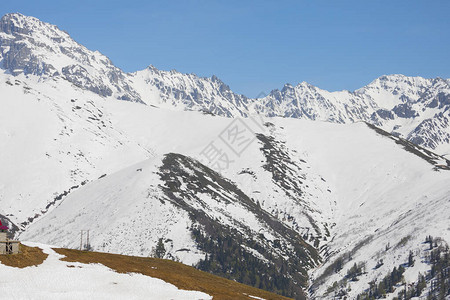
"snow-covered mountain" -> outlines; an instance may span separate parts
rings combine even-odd
[[[97,51],[91,51],[76,42],[65,32],[50,24],[41,21],[33,17],[29,17],[18,14],[7,14],[0,19],[0,59],[2,68],[12,75],[29,74],[38,75],[43,78],[55,77],[64,79],[75,85],[103,96],[114,96],[119,99],[140,102],[140,98],[129,85],[130,81],[122,71],[113,65],[109,59]]]
[[[340,290],[354,297],[401,262],[407,261],[410,249],[425,259],[406,270],[405,277],[410,283],[430,267],[425,258],[428,250],[420,248],[426,236],[441,237],[443,245],[450,240],[448,221],[450,186],[450,161],[407,140],[444,153],[449,149],[449,80],[415,78],[398,75],[381,77],[360,90],[330,93],[305,83],[273,91],[261,100],[234,94],[220,79],[160,71],[153,67],[131,74],[124,73],[101,54],[84,48],[54,26],[19,14],[8,14],[0,22],[0,167],[0,218],[22,239],[74,248],[80,245],[80,230],[90,230],[92,248],[99,251],[148,256],[162,241],[166,250],[165,256],[235,280],[299,298],[305,297],[302,288],[310,287],[309,295],[315,298],[330,297]],[[365,261],[366,272],[355,281],[343,281],[354,263]]]
[[[357,121],[365,121],[376,125],[395,135],[405,138],[417,144],[430,149],[434,149],[442,154],[448,154],[450,150],[449,144],[450,136],[449,118],[450,114],[450,81],[444,78],[428,79],[418,77],[409,77],[401,75],[381,76],[365,87],[352,92],[347,91],[329,92],[303,82],[296,86],[286,84],[281,91],[277,90],[271,92],[267,97],[254,102],[253,106],[254,112],[260,112],[268,116],[278,116],[344,123],[349,123]]]
[[[184,74],[174,71],[160,71],[151,66],[145,70],[131,74],[133,85],[147,104],[173,109],[206,111],[218,115],[229,117],[247,117],[254,114],[261,114],[268,117],[284,117],[324,121],[339,123],[348,123],[364,121],[374,124],[396,135],[407,139],[417,144],[446,155],[450,153],[450,80],[441,78],[429,79],[399,75],[382,76],[364,87],[353,92],[347,91],[329,92],[303,82],[295,86],[287,84],[280,90],[273,90],[267,97],[252,99],[233,93],[230,88],[214,76],[210,78],[202,78],[192,74]]]
[[[345,123],[360,121],[370,122],[417,144],[437,151],[442,154],[450,154],[450,127],[449,123],[450,103],[450,80],[441,78],[429,79],[399,75],[382,76],[366,86],[353,92],[345,91],[329,92],[303,82],[295,86],[287,84],[280,90],[273,90],[267,97],[252,99],[232,92],[230,88],[215,76],[208,78],[200,77],[194,74],[183,74],[176,71],[161,71],[152,66],[144,70],[129,74],[114,66],[108,58],[96,51],[91,51],[74,41],[66,32],[59,30],[56,26],[19,14],[7,14],[0,20],[0,66],[11,74],[32,74],[39,75],[43,78],[64,79],[75,85],[103,96],[112,96],[118,99],[139,102],[172,109],[204,111],[227,117],[247,116],[257,113],[272,117],[275,116]]]
[[[208,78],[203,78],[193,74],[183,74],[174,70],[170,71],[162,71],[150,66],[144,70],[130,74],[133,86],[141,96],[144,102],[150,105],[161,107],[166,107],[171,109],[204,111],[217,115],[229,117],[238,116],[248,116],[248,106],[251,100],[244,96],[233,93],[228,86],[215,76]]]

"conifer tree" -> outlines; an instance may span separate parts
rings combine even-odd
[[[163,238],[160,238],[158,241],[155,251],[155,256],[158,258],[163,258],[165,256],[166,250],[163,242]]]

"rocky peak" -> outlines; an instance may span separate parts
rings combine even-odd
[[[13,75],[30,74],[38,76],[44,79],[49,77],[56,78],[62,78],[71,82],[78,87],[91,91],[102,96],[113,96],[119,99],[141,102],[139,95],[130,87],[126,74],[112,64],[110,60],[99,52],[90,50],[73,40],[68,34],[57,27],[34,18],[15,13],[2,16],[0,23],[0,67]]]
[[[0,31],[8,34],[12,34],[17,33],[26,34],[30,32],[34,28],[40,26],[44,26],[45,23],[42,22],[36,18],[32,17],[28,17],[23,15],[19,13],[10,13],[3,16],[0,20]]]

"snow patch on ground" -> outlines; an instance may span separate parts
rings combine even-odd
[[[175,286],[159,279],[135,273],[120,274],[100,264],[86,264],[61,261],[62,255],[57,254],[50,246],[31,242],[23,242],[28,246],[40,248],[50,256],[40,265],[21,269],[0,265],[0,271],[1,277],[0,281],[2,298],[9,299],[135,299],[212,299],[212,297],[202,292],[181,290]]]

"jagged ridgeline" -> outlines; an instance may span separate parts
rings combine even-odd
[[[245,194],[232,182],[224,178],[220,174],[205,166],[193,159],[180,154],[171,153],[166,155],[159,173],[165,184],[163,189],[168,199],[188,213],[194,224],[191,229],[191,233],[199,248],[207,254],[197,265],[200,269],[264,289],[276,292],[286,296],[295,297],[300,299],[304,298],[303,289],[307,283],[307,270],[315,266],[319,261],[319,256],[316,249],[304,242],[300,235],[263,210],[255,201]],[[207,202],[203,200],[205,195],[225,206],[228,202],[235,202],[253,215],[253,220],[235,218],[234,224],[227,224],[227,220],[216,219]],[[250,221],[259,223],[268,230],[264,233],[256,232]]]
[[[97,51],[92,51],[73,40],[68,33],[38,19],[17,14],[6,14],[0,21],[0,46],[2,50],[0,54],[1,68],[14,75],[29,74],[49,79],[60,79],[68,81],[76,87],[90,91],[103,97],[108,97],[162,107],[169,107],[173,109],[202,111],[226,117],[245,117],[255,113],[271,117],[284,117],[325,121],[340,123],[349,123],[357,121],[366,121],[424,147],[435,149],[445,146],[441,153],[449,150],[450,136],[450,80],[442,78],[429,79],[400,75],[381,76],[369,84],[353,92],[349,91],[329,92],[304,82],[297,85],[285,84],[281,90],[276,89],[261,98],[253,98],[235,93],[223,82],[215,76],[201,77],[194,74],[183,74],[176,71],[163,71],[151,66],[141,71],[126,73],[114,65],[108,58]]]

